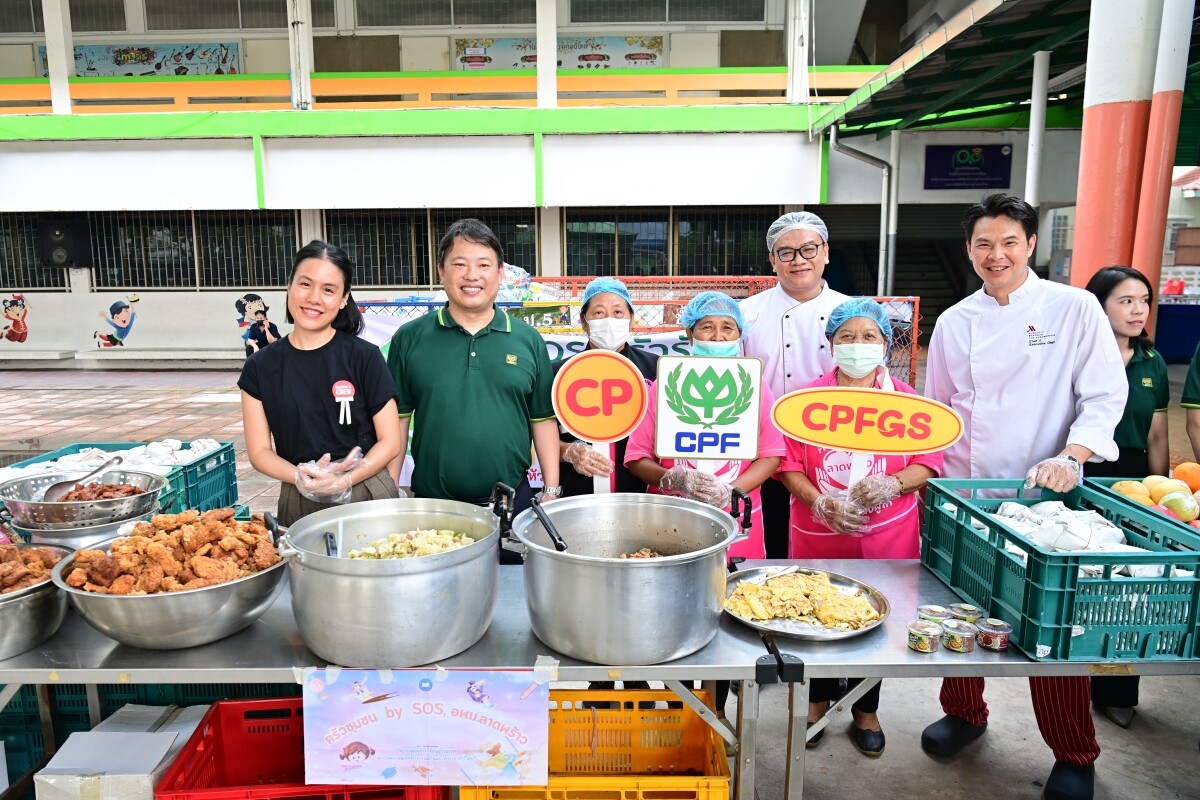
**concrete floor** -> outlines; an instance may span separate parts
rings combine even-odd
[[[0,455],[6,463],[79,441],[132,441],[171,437],[187,440],[204,436],[237,443],[239,500],[255,510],[273,510],[279,486],[255,472],[246,459],[235,372],[0,371]],[[941,717],[936,679],[910,679],[885,681],[879,714],[889,743],[883,757],[868,760],[855,750],[845,733],[849,710],[833,723],[819,747],[808,752],[806,797],[816,800],[868,798],[963,798],[977,793],[999,800],[1039,797],[1054,760],[1037,732],[1025,679],[989,679],[987,694],[993,711],[988,733],[950,762],[926,756],[918,744],[922,728]],[[1122,730],[1098,716],[1096,726],[1103,753],[1097,765],[1097,799],[1127,798],[1200,798],[1195,776],[1200,765],[1200,676],[1145,678],[1138,714],[1130,730]],[[783,797],[786,737],[787,691],[776,685],[763,687],[758,755],[758,794],[762,799]],[[1183,412],[1174,404],[1169,416],[1172,464],[1192,458],[1183,425]],[[1186,366],[1171,366],[1172,400],[1177,404]]]

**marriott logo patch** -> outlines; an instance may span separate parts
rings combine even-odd
[[[1029,325],[1027,328],[1028,346],[1032,347],[1041,346],[1045,346],[1054,344],[1056,339],[1056,333],[1040,331],[1033,325]]]

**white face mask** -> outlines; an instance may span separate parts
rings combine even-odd
[[[594,347],[601,349],[615,351],[627,343],[629,338],[631,322],[628,318],[608,317],[588,320],[588,332],[589,340]]]
[[[885,347],[881,344],[863,344],[838,344],[833,346],[833,360],[840,370],[853,378],[862,378],[868,375],[883,363],[885,355]]]

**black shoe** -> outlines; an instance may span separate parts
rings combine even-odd
[[[885,734],[881,731],[862,729],[852,722],[849,728],[850,736],[855,746],[863,755],[874,758],[881,755],[885,747]]]
[[[827,727],[823,728],[806,741],[806,749],[812,749],[819,745],[825,733]],[[807,721],[806,730],[818,723],[811,721]]]
[[[921,739],[921,746],[926,752],[943,757],[951,757],[958,753],[965,745],[978,738],[986,731],[987,725],[975,726],[958,716],[948,715],[924,729]]]
[[[1047,800],[1092,800],[1094,796],[1094,763],[1083,766],[1057,760],[1045,785],[1044,796]]]
[[[1103,706],[1094,704],[1094,708],[1105,717],[1123,729],[1129,728],[1136,713],[1134,707]]]

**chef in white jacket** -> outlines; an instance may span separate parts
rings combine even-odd
[[[832,310],[850,298],[829,288],[822,275],[829,260],[828,230],[821,218],[810,212],[790,212],[776,219],[766,234],[767,257],[779,281],[775,287],[738,303],[746,325],[743,335],[743,354],[763,361],[763,378],[776,398],[805,387],[834,368],[830,347],[825,334],[826,320]],[[769,479],[761,486],[761,495],[767,558],[787,558],[791,495],[779,480]]]
[[[1065,493],[1077,484],[1086,461],[1114,460],[1119,453],[1112,434],[1126,404],[1127,386],[1122,360],[1099,302],[1085,290],[1040,280],[1028,266],[1036,245],[1037,211],[1017,197],[996,193],[970,208],[963,222],[967,252],[984,287],[947,310],[939,317],[929,345],[925,394],[956,409],[965,421],[965,436],[944,453],[944,476],[963,478],[1010,478],[1026,476],[1026,484]],[[1090,689],[1087,677],[1029,678],[1035,714],[1044,739],[1057,759],[1044,789],[1047,799],[1094,797],[1094,762],[1100,753],[1089,709]],[[931,753],[950,757],[985,731],[988,713],[981,678],[944,679],[940,697],[946,716],[923,731],[922,746]]]

